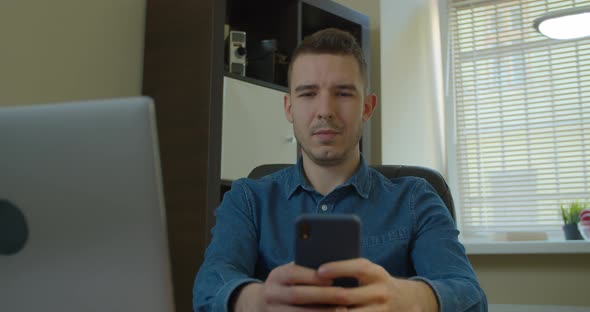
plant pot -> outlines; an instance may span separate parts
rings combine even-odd
[[[580,233],[578,229],[577,224],[565,224],[563,227],[564,234],[566,240],[582,240],[583,238]]]

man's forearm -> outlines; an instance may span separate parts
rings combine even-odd
[[[230,303],[230,312],[242,312],[261,311],[261,306],[260,302],[261,294],[263,287],[260,283],[248,283],[235,290]]]
[[[405,280],[406,286],[410,293],[416,304],[417,311],[439,312],[439,306],[438,301],[434,292],[432,288],[425,282],[421,281]]]

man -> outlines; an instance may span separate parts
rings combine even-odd
[[[326,29],[306,38],[294,52],[289,70],[289,93],[284,98],[284,109],[287,120],[292,123],[302,154],[297,164],[259,180],[242,179],[235,181],[216,212],[216,221],[211,242],[195,283],[193,304],[196,311],[451,311],[487,311],[487,303],[462,246],[457,239],[458,232],[450,215],[440,198],[428,182],[417,178],[387,179],[367,166],[358,148],[363,124],[370,119],[376,105],[376,97],[367,93],[367,69],[360,47],[350,34],[334,29]],[[294,220],[301,213],[352,213],[357,215],[363,222],[361,248],[362,258],[328,263],[315,270],[293,264]],[[355,277],[360,285],[354,288],[331,287],[332,280],[339,277]]]

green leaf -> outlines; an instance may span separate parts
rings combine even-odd
[[[564,224],[568,224],[567,219],[566,211],[565,211],[563,203],[562,205],[561,203],[560,207],[563,220]]]

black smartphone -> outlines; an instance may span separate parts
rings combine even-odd
[[[360,257],[360,230],[361,224],[360,220],[356,215],[348,214],[334,214],[330,215],[312,214],[304,214],[297,218],[295,224],[295,264],[311,268],[316,269],[321,265],[328,262],[352,259]],[[354,287],[358,286],[357,280],[353,278],[339,278],[334,280],[333,285],[343,287]]]

